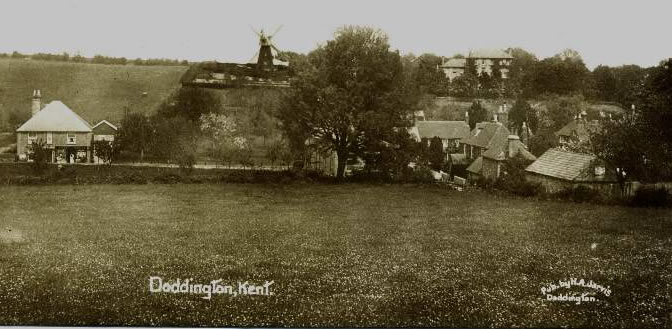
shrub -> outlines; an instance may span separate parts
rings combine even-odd
[[[503,190],[513,194],[525,197],[535,196],[541,193],[541,184],[529,182],[524,179],[518,179],[512,176],[503,176],[496,180],[493,185],[498,189]]]
[[[434,183],[435,181],[434,177],[430,169],[425,167],[419,167],[414,170],[412,175],[411,178],[411,182],[418,183]]]
[[[562,199],[569,200],[576,202],[590,202],[599,201],[603,199],[599,191],[596,190],[584,185],[579,185],[579,186],[568,188],[556,194],[556,196]]]
[[[672,206],[672,197],[667,189],[662,187],[658,188],[654,187],[640,187],[635,193],[633,197],[630,202],[631,205],[637,207],[668,207]]]
[[[146,184],[148,183],[148,179],[144,176],[138,173],[130,173],[132,174],[127,174],[116,176],[113,178],[113,182],[119,184]]]
[[[154,177],[152,181],[156,183],[167,184],[173,184],[183,182],[183,177],[177,174],[173,173],[165,173],[167,174],[162,174]]]

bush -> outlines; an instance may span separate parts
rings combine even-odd
[[[144,176],[138,173],[132,173],[130,174],[126,174],[117,176],[113,178],[113,182],[117,184],[146,184],[148,183],[148,179]]]
[[[167,184],[174,184],[179,183],[184,181],[183,177],[177,174],[173,173],[165,173],[167,174],[162,174],[154,177],[152,181],[156,183]]]
[[[599,191],[596,190],[584,185],[580,185],[578,186],[566,189],[556,194],[556,196],[562,199],[569,200],[576,202],[590,202],[601,201],[603,198]]]
[[[414,170],[412,175],[411,178],[411,182],[416,183],[434,183],[435,181],[434,177],[430,169],[425,167],[419,167]]]
[[[517,179],[516,177],[508,176],[503,176],[496,180],[493,184],[495,188],[506,191],[513,194],[525,197],[535,196],[541,193],[541,184],[529,182],[524,179]]]
[[[668,207],[672,206],[672,197],[667,189],[662,187],[658,188],[654,187],[640,187],[635,193],[633,197],[630,202],[631,205],[637,207]]]

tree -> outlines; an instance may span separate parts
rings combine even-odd
[[[447,89],[449,82],[443,71],[438,68],[442,61],[441,57],[433,54],[423,54],[414,59],[415,80],[422,93],[428,93],[436,95],[443,95],[447,94]]]
[[[638,106],[633,110],[629,110],[627,114],[618,120],[604,121],[601,129],[591,134],[591,141],[596,155],[615,168],[617,176],[622,183],[628,179],[637,179],[643,181],[658,181],[672,179],[672,133],[668,126],[672,119],[672,59],[668,59],[650,71],[636,102]]]
[[[479,83],[477,77],[473,75],[464,74],[455,78],[454,78],[450,85],[450,93],[452,96],[468,98],[475,97],[478,90]]]
[[[110,165],[113,161],[116,155],[118,148],[114,146],[112,142],[104,140],[98,140],[93,143],[94,152],[95,156],[99,158],[103,163]]]
[[[139,160],[143,162],[145,152],[152,143],[153,129],[148,118],[144,114],[138,113],[127,113],[122,120],[120,126],[117,137],[114,139],[118,142],[119,150],[134,152],[139,154]]]
[[[430,142],[429,149],[429,161],[432,169],[436,171],[440,171],[443,167],[445,163],[446,157],[443,147],[443,143],[439,137],[433,137]]]
[[[202,114],[200,118],[200,131],[206,136],[211,139],[213,150],[218,144],[227,143],[233,138],[237,131],[237,126],[234,120],[223,114],[211,113]]]
[[[538,157],[545,153],[548,149],[556,147],[558,143],[557,137],[552,130],[545,128],[540,128],[534,136],[530,138],[529,145],[531,153]]]
[[[534,132],[536,131],[538,122],[536,111],[532,108],[526,100],[520,97],[516,101],[513,106],[509,112],[509,122],[514,132],[520,132],[524,123]]]
[[[188,165],[191,155],[195,156],[194,150],[196,150],[198,133],[198,128],[193,126],[194,124],[186,118],[179,116],[168,118],[157,116],[152,117],[151,124],[153,131],[151,148],[153,155],[159,159],[173,163],[184,164]]]
[[[547,93],[560,95],[583,94],[586,89],[589,76],[589,72],[580,56],[575,52],[570,50],[559,54],[553,57],[537,62],[529,78],[529,89],[525,96],[531,98]]]
[[[506,50],[513,58],[511,64],[508,68],[509,71],[508,78],[504,80],[505,87],[509,96],[519,96],[525,94],[530,88],[529,84],[530,76],[533,72],[538,61],[537,57],[533,54],[521,48],[510,48]]]
[[[576,118],[577,115],[587,112],[587,104],[583,96],[579,94],[575,95],[567,96],[547,95],[543,96],[543,102],[544,106],[539,113],[539,126],[554,132],[557,131]]]
[[[617,100],[618,88],[618,82],[616,78],[615,73],[613,69],[607,66],[600,65],[594,69],[591,75],[592,76],[593,86],[595,90],[595,97],[599,100],[604,101],[608,101],[612,102]]]
[[[469,125],[471,129],[474,129],[477,123],[483,122],[488,120],[488,113],[486,109],[481,105],[479,101],[475,100],[472,104],[468,111],[469,117]]]
[[[198,123],[201,115],[211,113],[219,113],[222,107],[221,99],[217,94],[210,90],[194,87],[182,87],[159,107],[158,114],[166,118],[170,118],[178,116],[183,117],[194,123]]]
[[[46,148],[46,142],[41,139],[39,139],[31,143],[28,148],[29,150],[28,158],[32,159],[32,165],[31,165],[33,172],[37,174],[41,174],[46,168],[47,164],[50,160],[51,152],[50,150]]]
[[[365,145],[376,145],[376,139],[386,135],[396,127],[408,126],[408,118],[413,109],[415,98],[411,95],[408,81],[404,79],[403,67],[399,53],[391,51],[387,36],[381,31],[366,27],[347,26],[338,30],[334,39],[309,54],[312,68],[298,75],[292,86],[290,94],[285,100],[278,115],[288,138],[300,138],[302,134],[313,138],[322,151],[335,151],[338,157],[337,180],[344,176],[346,163],[351,156],[362,155],[367,151]],[[304,143],[305,139],[292,142],[296,144]]]

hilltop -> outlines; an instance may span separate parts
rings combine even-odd
[[[61,100],[92,124],[102,119],[119,123],[127,106],[132,111],[152,113],[160,103],[175,90],[180,87],[180,78],[188,68],[184,66],[158,66],[112,65],[44,61],[28,59],[0,59],[0,129],[5,127],[8,114],[13,111],[21,111],[29,116],[32,92],[35,89],[42,89],[42,101],[44,105],[53,100]]]

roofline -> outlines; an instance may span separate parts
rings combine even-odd
[[[91,128],[94,129],[103,123],[105,123],[109,125],[111,127],[116,130],[118,130],[118,128],[114,125],[108,121],[103,119],[98,123]]]

